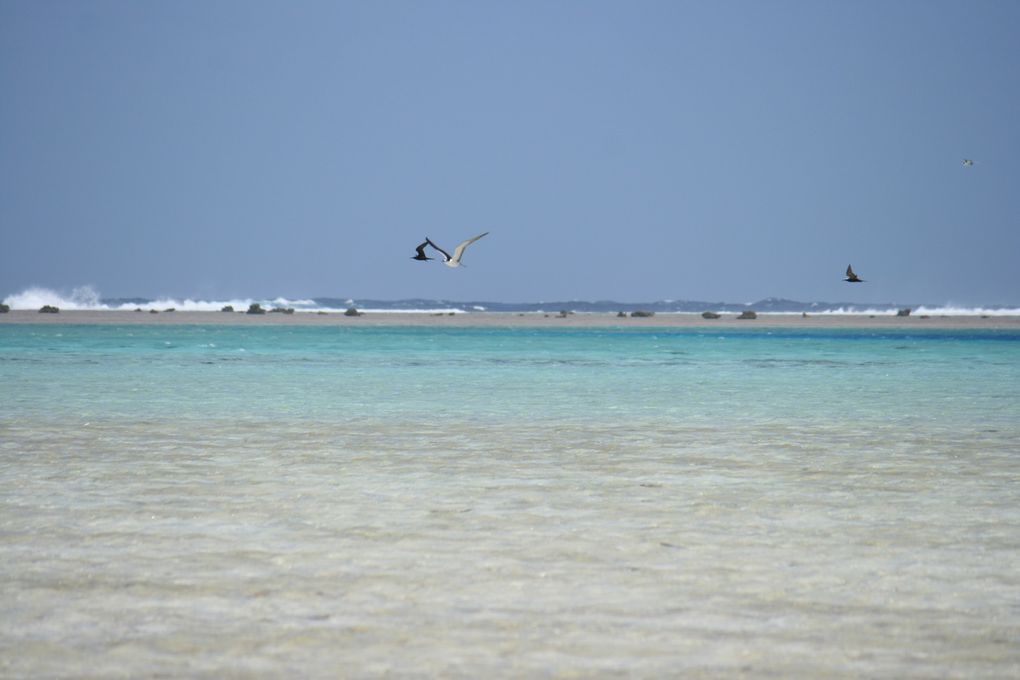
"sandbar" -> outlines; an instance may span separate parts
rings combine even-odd
[[[921,315],[899,316],[892,314],[821,314],[815,315],[759,313],[756,319],[739,319],[737,313],[724,313],[717,319],[706,319],[696,313],[659,313],[649,317],[621,317],[614,313],[528,313],[494,312],[440,313],[369,312],[357,316],[347,316],[342,312],[296,312],[292,314],[272,313],[253,315],[241,312],[197,311],[161,311],[157,313],[120,310],[68,310],[52,313],[22,310],[0,314],[0,324],[185,325],[273,325],[358,327],[415,326],[448,327],[593,328],[711,328],[724,329],[773,327],[777,328],[946,329],[997,329],[1020,330],[1020,316],[976,315]]]

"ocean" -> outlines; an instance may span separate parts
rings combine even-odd
[[[21,324],[0,326],[0,676],[11,678],[87,677],[530,678],[576,677],[997,678],[1020,677],[1020,334],[1007,330],[907,330],[730,328],[536,328]]]

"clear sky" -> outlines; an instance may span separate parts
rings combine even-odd
[[[505,301],[692,299],[741,302],[774,296],[801,300],[1020,304],[1020,3],[1005,0],[791,1],[312,1],[186,0],[172,2],[0,0],[0,298],[34,285],[66,290],[88,284],[107,296],[436,298]],[[469,248],[461,270],[409,260],[425,234],[447,248],[484,230],[492,233]],[[840,281],[849,262],[868,283],[855,286]]]

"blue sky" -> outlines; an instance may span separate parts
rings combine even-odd
[[[580,299],[749,301],[771,296],[807,300],[984,304],[1020,304],[1020,160],[1020,3],[971,1],[464,2],[0,1],[0,298],[34,285],[62,289],[91,284],[105,296],[434,298],[509,301]],[[425,234],[447,247],[485,230],[491,234],[470,248],[460,271],[408,259]],[[840,281],[849,262],[868,283],[853,287]]]

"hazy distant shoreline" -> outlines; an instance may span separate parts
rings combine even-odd
[[[936,315],[929,316],[915,315],[901,317],[894,314],[824,314],[803,316],[799,314],[759,314],[757,319],[738,319],[735,313],[722,313],[719,319],[706,319],[696,313],[659,313],[649,317],[621,317],[614,313],[576,313],[565,315],[545,313],[481,312],[458,313],[369,312],[359,316],[347,316],[341,312],[319,313],[315,312],[273,313],[254,315],[239,312],[181,311],[155,313],[115,310],[68,310],[53,314],[24,310],[13,310],[0,315],[0,324],[191,325],[282,325],[358,327],[386,326],[582,328],[587,327],[702,327],[723,329],[766,327],[795,328],[1000,329],[1020,329],[1020,316]]]

